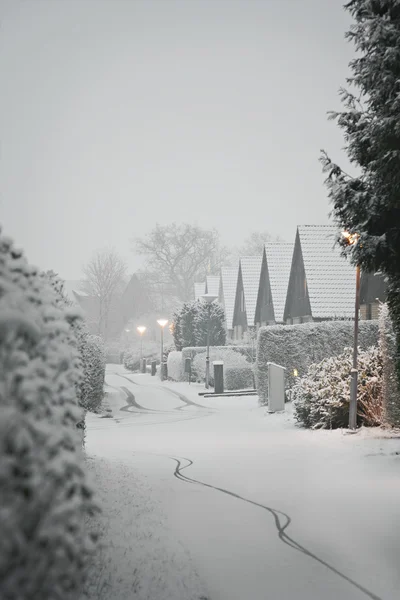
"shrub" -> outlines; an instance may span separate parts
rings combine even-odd
[[[224,371],[224,385],[226,390],[241,390],[245,389],[254,388],[254,374],[252,369],[250,365],[246,367],[227,367]]]
[[[330,322],[308,323],[293,325],[279,325],[259,328],[257,347],[256,380],[261,405],[268,402],[268,362],[273,362],[286,368],[286,386],[289,390],[295,381],[294,370],[295,368],[300,376],[305,375],[309,366],[326,358],[341,354],[345,348],[352,345],[353,339],[354,325],[352,321],[334,321]],[[378,323],[373,321],[362,321],[359,325],[359,346],[364,349],[377,344],[378,340]]]
[[[69,599],[78,598],[91,543],[85,525],[85,518],[94,508],[91,490],[86,481],[80,433],[76,424],[82,420],[82,413],[77,404],[77,390],[82,376],[81,365],[76,338],[72,325],[80,319],[76,309],[59,305],[57,294],[48,281],[29,265],[9,239],[0,235],[0,404],[1,408],[0,431],[0,581],[1,597],[10,600],[52,600],[56,598]]]
[[[211,347],[212,350],[217,351],[230,351],[235,352],[244,357],[247,361],[251,362],[255,361],[255,348],[253,354],[253,350],[251,346],[235,345],[231,345],[227,346],[217,346]],[[189,347],[183,348],[182,353],[182,365],[184,370],[185,360],[187,358],[192,358],[192,366],[195,358],[198,354],[206,353],[206,347],[202,347]]]
[[[103,340],[98,336],[90,335],[86,335],[83,340],[82,348],[83,370],[83,379],[80,386],[80,404],[87,410],[95,412],[100,408],[104,395],[105,365],[105,352]]]
[[[184,381],[184,372],[182,366],[182,353],[177,351],[171,351],[168,355],[167,363],[168,377],[175,381]]]
[[[400,397],[398,381],[396,373],[396,338],[390,317],[388,307],[385,303],[380,306],[379,321],[379,337],[380,349],[382,357],[383,379],[382,389],[383,399],[383,408],[384,420],[386,424],[394,426],[400,426]]]
[[[236,351],[228,348],[220,348],[210,347],[210,384],[214,385],[213,361],[217,361],[222,360],[224,363],[224,374],[228,368],[233,368],[237,369],[244,368],[246,369],[251,368],[249,363],[246,358]],[[196,354],[192,364],[192,370],[197,380],[201,382],[205,380],[206,358],[206,352]]]
[[[348,348],[340,355],[331,357],[310,366],[306,375],[298,379],[289,392],[289,397],[293,402],[295,419],[304,426],[310,428],[329,428],[348,427],[349,417],[350,387],[350,373],[352,366],[352,349]],[[377,347],[372,347],[364,351],[360,350],[358,357],[358,410],[357,425],[375,426],[381,424],[382,418],[382,365],[380,353]]]

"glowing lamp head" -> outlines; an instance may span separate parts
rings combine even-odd
[[[356,233],[353,233],[353,234],[347,231],[343,231],[342,234],[343,236],[346,240],[348,244],[348,245],[352,245],[356,244],[360,236]]]
[[[296,369],[294,369],[293,372],[294,377],[297,377],[298,375],[298,370]]]
[[[161,326],[159,327],[163,328],[167,325],[168,321],[169,320],[164,319],[161,319],[157,320],[157,323]]]
[[[138,331],[140,335],[143,335],[147,328],[144,326],[138,326],[137,328],[137,332]]]
[[[125,329],[125,332],[129,333],[130,331],[130,329]]]

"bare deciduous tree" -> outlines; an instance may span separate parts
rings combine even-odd
[[[273,236],[267,231],[254,231],[245,240],[243,245],[239,248],[239,252],[240,256],[261,256],[263,252],[265,243],[270,242],[278,242],[283,240],[277,236]]]
[[[224,253],[220,246],[218,233],[214,230],[205,230],[199,227],[188,224],[182,224],[172,223],[171,225],[161,226],[157,224],[155,228],[142,239],[136,239],[136,251],[147,258],[147,268],[152,272],[158,275],[166,285],[174,286],[176,296],[182,301],[188,301],[192,299],[194,281],[200,277],[205,277],[206,273],[217,272]]]
[[[114,249],[105,249],[97,251],[83,270],[85,277],[82,287],[84,291],[98,300],[98,333],[107,339],[109,318],[112,305],[121,295],[126,284],[126,272],[127,268],[125,262]]]

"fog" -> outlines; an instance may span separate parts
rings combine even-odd
[[[24,247],[31,261],[44,269],[53,269],[66,279],[80,279],[83,265],[97,248],[113,246],[128,262],[130,272],[143,265],[131,250],[131,238],[147,232],[158,223],[187,222],[218,229],[225,245],[240,244],[251,231],[263,229],[292,242],[297,223],[328,223],[328,201],[318,158],[321,147],[346,166],[341,134],[336,125],[326,120],[326,110],[339,108],[338,87],[344,84],[354,49],[343,39],[349,20],[341,1],[325,0],[189,0],[72,0],[1,0],[0,70],[2,86],[0,102],[1,158],[1,221],[5,231]]]

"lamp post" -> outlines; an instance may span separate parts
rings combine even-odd
[[[207,344],[206,363],[206,367],[205,388],[209,390],[210,366],[210,358],[209,354],[210,346],[210,332],[211,310],[211,306],[214,301],[219,297],[211,294],[205,294],[201,296],[203,301],[207,303],[208,310],[207,329]]]
[[[350,397],[349,418],[349,429],[354,430],[357,428],[357,402],[358,380],[358,341],[359,319],[360,293],[360,267],[357,262],[356,269],[356,283],[355,306],[354,327],[353,350],[353,364],[351,372]],[[359,239],[359,235],[357,233],[351,234],[345,230],[342,235],[346,238],[348,245],[355,245]]]
[[[143,335],[147,328],[144,326],[138,326],[137,329],[140,335],[141,346],[140,347],[140,358],[142,361],[143,357]]]
[[[160,376],[161,382],[163,379],[163,336],[164,328],[167,324],[169,320],[164,319],[160,319],[156,322],[160,325],[161,329],[161,351],[160,370]]]

